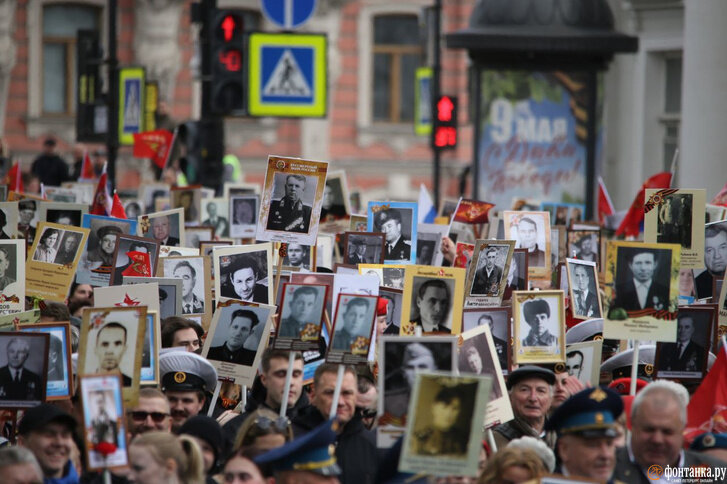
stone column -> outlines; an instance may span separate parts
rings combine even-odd
[[[722,188],[727,180],[727,137],[724,132],[727,121],[727,57],[724,52],[727,47],[727,30],[724,25],[727,18],[727,2],[723,0],[690,0],[684,2],[685,14],[682,103],[681,149],[676,186],[687,188],[706,188],[708,202]]]

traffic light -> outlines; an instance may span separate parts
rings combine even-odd
[[[458,98],[455,96],[441,95],[436,101],[434,123],[432,133],[432,148],[438,150],[455,149],[457,144],[457,126]]]
[[[80,142],[101,142],[105,140],[106,128],[103,122],[97,122],[97,117],[105,111],[105,102],[102,95],[102,83],[100,73],[100,66],[103,55],[99,37],[99,32],[94,30],[78,30],[76,46],[76,139]]]
[[[242,15],[233,11],[225,10],[215,10],[210,16],[209,33],[210,37],[211,81],[211,113],[221,115],[242,114],[244,95],[243,64],[243,24]]]

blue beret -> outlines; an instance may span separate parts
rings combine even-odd
[[[697,436],[690,446],[690,450],[700,451],[712,449],[727,449],[727,433],[722,433],[716,434],[709,432]]]

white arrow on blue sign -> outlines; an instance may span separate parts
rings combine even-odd
[[[289,29],[298,28],[308,21],[315,11],[317,0],[261,0],[262,11],[265,17],[270,21],[285,29]]]

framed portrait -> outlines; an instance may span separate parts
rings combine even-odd
[[[455,257],[452,266],[454,267],[466,269],[469,267],[472,257],[474,253],[475,245],[473,244],[461,242],[457,242],[455,248]]]
[[[551,226],[550,230],[551,236],[551,268],[553,268],[559,263],[567,257],[567,250],[566,248],[567,244],[566,227],[558,225],[556,226]]]
[[[29,245],[33,244],[36,233],[39,220],[38,215],[38,207],[39,201],[31,198],[23,198],[19,200],[13,197],[11,203],[14,199],[18,207],[18,220],[17,229],[18,237],[21,238],[27,239]],[[11,196],[14,192],[10,192]]]
[[[473,302],[480,300],[491,301],[499,305],[502,300],[507,282],[507,278],[515,242],[506,240],[478,240],[474,248],[472,260],[467,271],[466,280],[466,298],[471,299],[476,298]]]
[[[16,239],[4,239],[0,241],[0,314],[8,314],[21,312],[25,310],[25,301],[26,253],[26,244],[24,240]]]
[[[601,318],[603,314],[597,272],[596,263],[577,259],[571,259],[566,259],[568,287],[568,292],[570,297],[572,313],[574,318],[583,320],[597,318]]]
[[[499,366],[504,374],[508,374],[510,370],[511,352],[511,346],[509,342],[511,341],[511,314],[512,310],[510,306],[505,306],[482,309],[463,309],[463,322],[462,333],[471,331],[485,325],[489,328],[495,351],[499,361]]]
[[[291,271],[314,271],[316,267],[315,263],[316,259],[316,250],[315,246],[308,246],[292,243],[286,244],[282,263],[283,269]],[[273,263],[276,268],[279,261],[281,243],[274,243],[274,252],[273,250],[274,259]]]
[[[150,213],[140,216],[138,222],[138,235],[149,239],[153,239],[163,246],[179,247],[185,238],[184,208],[177,208],[175,209]]]
[[[459,199],[447,199],[443,199],[438,213],[438,217],[446,217],[451,219],[451,217],[454,213],[459,203]]]
[[[319,234],[316,243],[316,267],[322,267],[330,269],[333,267],[333,248],[335,241],[335,236],[326,234]]]
[[[335,274],[330,273],[290,273],[289,280],[290,284],[315,284],[328,286],[325,298],[325,309],[330,319],[333,314],[333,291]],[[282,309],[282,291],[276,301],[277,306]],[[281,287],[282,285],[282,278],[281,280]]]
[[[339,294],[333,325],[333,331],[326,358],[327,362],[343,364],[366,364],[375,328],[376,313],[378,296],[373,296],[358,294]]]
[[[399,466],[400,471],[440,476],[457,475],[474,477],[478,475],[478,460],[482,445],[482,432],[492,379],[486,376],[464,375],[455,376],[445,373],[435,373],[419,372],[416,376],[413,396],[410,402],[406,429]]]
[[[229,234],[232,237],[254,237],[256,232],[259,209],[259,195],[253,194],[243,194],[230,197],[228,210],[230,214],[231,222]]]
[[[594,262],[600,268],[600,258],[601,236],[600,229],[594,226],[594,230],[568,230],[567,235],[568,240],[567,245],[567,249],[568,257],[585,261]]]
[[[11,408],[20,409],[33,407],[40,404],[46,400],[48,354],[50,334],[41,332],[31,333],[10,330],[12,331],[0,332],[0,408]]]
[[[71,360],[71,339],[69,322],[55,322],[51,323],[17,324],[16,331],[28,333],[44,333],[49,335],[49,340],[46,379],[46,401],[70,399],[74,395],[73,376]]]
[[[580,222],[583,220],[585,212],[585,204],[564,203],[546,202],[542,202],[540,208],[541,211],[548,211],[552,225],[568,227],[572,224]]]
[[[457,268],[434,268],[427,266],[408,266],[405,271],[405,280],[403,298],[403,306],[401,328],[401,335],[414,335],[417,327],[421,328],[423,333],[434,333],[457,334],[461,333],[462,311],[464,296],[465,269]]]
[[[350,215],[349,231],[360,232],[364,232],[368,231],[367,226],[367,217],[362,215]]]
[[[516,248],[525,248],[528,252],[528,269],[530,277],[536,279],[549,279],[551,271],[550,256],[551,252],[550,243],[550,216],[548,212],[508,211],[502,212],[504,224],[505,237],[516,241]]]
[[[448,225],[420,223],[417,226],[417,264],[422,265],[441,266],[443,261],[443,254],[441,251],[441,246],[442,238],[448,234]]]
[[[39,204],[39,220],[44,220],[51,223],[80,227],[83,215],[88,213],[88,205],[82,204],[58,202],[50,202],[44,201]]]
[[[157,241],[142,237],[132,235],[116,234],[115,248],[112,261],[111,280],[111,285],[121,285],[124,276],[153,277],[156,275],[159,258],[160,247]]]
[[[159,319],[164,319],[168,317],[183,314],[182,305],[182,296],[183,284],[181,278],[146,277],[128,276],[123,276],[123,285],[151,284],[155,283],[158,285],[159,313]]]
[[[344,232],[344,246],[343,263],[352,265],[361,264],[384,264],[384,258],[385,234],[378,232]]]
[[[556,280],[557,285],[556,287],[564,291],[564,293],[568,293],[569,289],[568,268],[566,263],[560,263],[556,269],[557,273],[557,282]]]
[[[19,209],[19,202],[0,202],[0,239],[13,239],[18,237]]]
[[[214,269],[213,260],[212,256],[214,249],[217,247],[227,247],[233,245],[233,241],[225,240],[226,241],[206,240],[200,240],[199,245],[199,255],[205,256],[209,257],[210,269],[210,273],[213,282],[216,276]]]
[[[53,202],[74,203],[81,203],[78,199],[79,197],[77,193],[74,189],[61,187],[49,186],[41,185],[41,196],[48,200]]]
[[[215,293],[218,299],[227,298],[262,304],[268,304],[273,301],[273,295],[272,243],[262,243],[243,246],[221,247],[213,249],[214,272],[217,276],[214,281],[215,287]]]
[[[385,287],[395,289],[402,290],[404,286],[405,265],[379,264],[358,264],[358,273],[363,274],[376,275],[379,279],[379,285]]]
[[[230,300],[219,303],[213,317],[208,334],[201,353],[217,370],[219,377],[232,379],[235,384],[252,386],[262,354],[266,346],[268,337],[270,333],[275,306]]]
[[[224,182],[223,190],[224,198],[227,199],[241,195],[257,194],[258,195],[260,194],[261,190],[260,184],[256,183],[246,182]]]
[[[372,201],[368,203],[367,216],[367,232],[385,233],[384,263],[395,264],[416,263],[418,204],[414,202],[384,202]]]
[[[261,201],[261,206],[256,235],[257,241],[273,241],[309,245],[314,245],[318,231],[328,163],[324,162],[274,156],[268,156],[266,176]]]
[[[513,252],[509,269],[503,300],[511,300],[512,292],[518,290],[526,290],[529,288],[528,263],[528,258],[527,249],[519,249],[515,248]]]
[[[341,170],[329,172],[325,183],[324,194],[321,208],[320,221],[324,223],[339,220],[344,218],[351,214],[349,195],[345,171]]]
[[[201,217],[201,225],[213,227],[215,237],[230,237],[230,232],[229,199],[223,198],[208,198],[201,201],[202,214]],[[206,240],[213,240],[211,238]]]
[[[181,315],[198,315],[202,317],[204,329],[208,328],[212,317],[211,296],[212,287],[209,258],[203,256],[174,256],[161,259],[162,277],[180,279],[182,283],[181,299],[182,309]]]
[[[201,218],[201,202],[202,194],[199,186],[186,186],[184,187],[172,187],[170,190],[170,204],[172,209],[183,208],[184,224],[199,225]]]
[[[610,241],[607,247],[607,261],[605,267],[604,338],[613,339],[627,339],[672,342],[676,340],[676,322],[678,299],[678,281],[680,265],[681,250],[679,244],[650,244],[638,242]],[[637,281],[642,289],[637,290],[636,285]]]
[[[600,367],[603,343],[602,339],[588,341],[570,344],[566,346],[565,370],[570,376],[574,376],[585,386],[589,386],[598,387],[600,378]]]
[[[644,241],[648,243],[658,243],[677,244],[681,246],[681,268],[699,269],[704,267],[704,250],[705,198],[705,189],[646,189],[645,193],[646,201],[644,208]]]
[[[83,407],[84,449],[88,470],[99,470],[127,467],[129,463],[127,454],[126,431],[126,418],[124,410],[124,401],[120,375],[104,374],[102,375],[79,375],[82,409]],[[106,454],[99,451],[105,447],[115,449],[111,454]]]
[[[544,290],[542,291],[519,291],[513,293],[513,305],[514,327],[513,337],[514,343],[515,362],[519,364],[530,363],[561,363],[565,361],[565,326],[564,293],[559,290]]]
[[[84,228],[72,228],[68,226],[49,223],[40,221],[37,228],[37,235],[29,252],[26,264],[26,294],[61,302],[65,300],[67,293],[75,274],[82,250],[90,231]]]
[[[196,225],[185,225],[185,237],[182,245],[185,247],[190,247],[199,248],[199,244],[201,240],[214,240],[214,227],[210,226]]]
[[[119,375],[122,384],[124,399],[128,401],[134,401],[138,393],[140,378],[142,355],[147,319],[147,306],[111,307],[101,307],[85,308],[83,314],[78,352],[78,375],[105,374]]]
[[[135,221],[137,220],[139,216],[144,214],[144,207],[143,202],[139,199],[128,199],[123,201],[123,205],[125,213],[126,213],[127,219]]]
[[[390,448],[404,432],[410,400],[414,387],[416,374],[420,371],[434,371],[453,372],[457,363],[456,338],[443,336],[412,337],[404,336],[383,336],[380,340],[378,389],[378,405],[377,448]]]
[[[658,342],[656,346],[655,361],[655,368],[656,378],[675,379],[681,381],[700,381],[706,374],[708,367],[708,355],[716,338],[716,333],[714,325],[714,308],[697,305],[679,307],[677,318],[677,337],[675,342]]]
[[[325,285],[313,284],[284,283],[282,293],[282,298],[279,303],[281,317],[273,344],[274,349],[301,351],[319,350],[323,332],[322,323],[329,288]]]
[[[384,335],[400,335],[400,329],[403,298],[403,290],[381,287],[379,289],[379,297],[385,298],[387,301],[386,326],[383,332]]]
[[[141,199],[144,206],[144,214],[150,214],[156,211],[156,200],[159,199],[169,198],[170,194],[170,188],[168,184],[164,183],[144,183],[141,187]]]
[[[137,221],[96,215],[85,214],[82,219],[81,226],[90,230],[88,240],[83,250],[76,275],[76,283],[81,284],[89,284],[93,286],[107,286],[111,284],[111,275],[114,265],[114,255],[116,251],[117,240],[116,235],[121,234],[129,235],[137,232]]]
[[[492,382],[484,425],[486,429],[502,423],[507,422],[514,418],[502,370],[489,325],[483,325],[462,333],[461,338],[462,343],[458,347],[458,368],[460,374],[469,375],[480,375],[490,377]]]
[[[710,204],[708,202],[705,206],[705,223],[710,223],[712,222],[725,220],[727,216],[727,208],[723,206]]]
[[[360,274],[355,273],[349,274],[338,273],[334,275],[332,297],[333,302],[332,315],[336,313],[339,294],[350,294],[373,295],[378,295],[379,286],[379,282],[378,278],[368,274]]]

